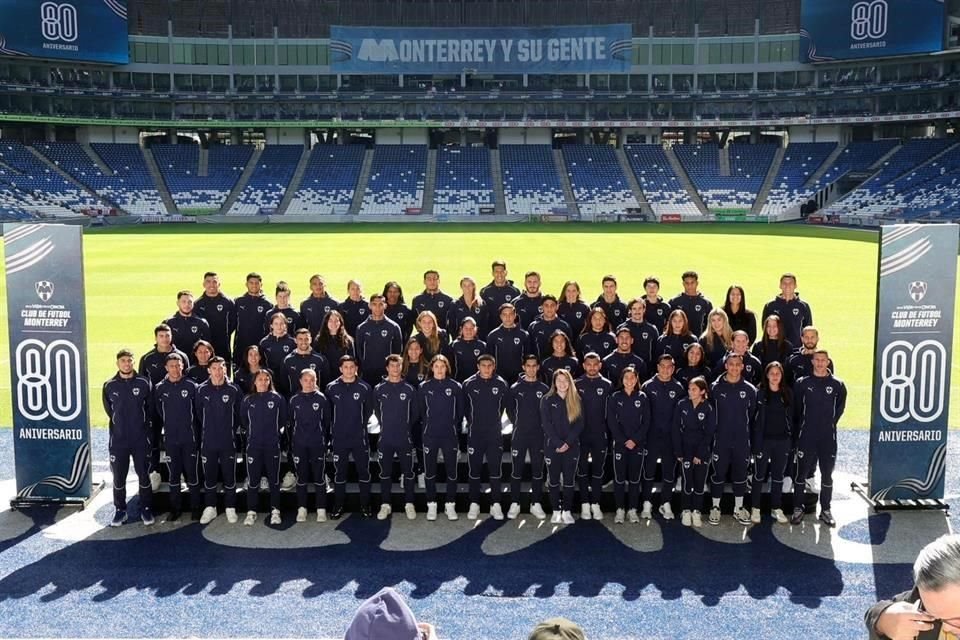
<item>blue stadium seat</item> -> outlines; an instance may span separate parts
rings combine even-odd
[[[199,177],[199,147],[194,144],[156,144],[152,148],[159,168],[174,201],[180,210],[219,210],[240,177],[253,152],[253,147],[246,145],[214,145],[209,148],[208,177]]]
[[[417,209],[422,207],[423,202],[428,150],[426,145],[380,145],[375,148],[369,181],[361,205],[360,214],[401,214],[411,208]]]
[[[804,186],[820,168],[837,146],[835,142],[824,143],[790,143],[785,151],[779,171],[773,182],[766,201],[762,206],[761,215],[776,215],[805,202],[810,194],[808,189]]]
[[[645,197],[655,214],[678,214],[690,216],[700,215],[699,210],[684,188],[672,167],[662,146],[654,144],[642,144],[640,145],[624,145],[624,151]]]
[[[556,170],[552,150],[549,145],[500,145],[501,166],[507,213],[513,215],[539,215],[548,214],[557,209],[566,209],[565,199],[560,178]]]
[[[777,149],[775,144],[745,144],[733,143],[729,146],[730,176],[721,176],[718,146],[712,144],[696,145],[677,145],[673,148],[676,154],[708,209],[723,208],[750,208],[754,203],[764,182]]]
[[[85,211],[110,206],[93,197],[84,190],[67,180],[34,155],[22,144],[5,140],[0,143],[0,189],[4,190],[0,204],[16,209],[44,216],[75,216]]]
[[[366,148],[361,145],[324,145],[320,144],[313,147],[299,187],[286,212],[287,215],[346,213],[350,208],[363,164]]]
[[[299,145],[271,145],[264,149],[250,178],[243,190],[228,212],[231,215],[256,215],[262,210],[277,210],[291,181],[304,148]]]
[[[637,207],[638,204],[629,186],[617,159],[615,149],[608,145],[564,145],[563,153],[573,193],[582,213],[606,214],[611,213],[623,213],[627,207]]]
[[[493,181],[490,169],[490,156],[487,147],[467,147],[445,146],[437,150],[436,183],[434,197],[434,213],[445,215],[478,215],[481,207],[495,207],[495,195],[493,189]]]

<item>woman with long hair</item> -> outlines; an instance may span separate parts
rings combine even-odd
[[[382,294],[386,301],[385,315],[400,326],[402,338],[405,342],[411,335],[415,318],[414,312],[406,305],[402,289],[399,283],[392,281],[388,281],[384,286]]]
[[[420,344],[416,339],[410,338],[407,341],[404,349],[402,375],[405,381],[415,388],[418,388],[420,384],[429,377],[429,369]]]
[[[747,308],[745,293],[743,287],[734,283],[728,288],[723,309],[727,315],[731,327],[733,331],[742,330],[746,332],[751,344],[757,339],[757,325],[756,314]]]
[[[697,338],[690,330],[685,312],[679,309],[670,312],[663,334],[658,339],[655,356],[658,360],[661,355],[671,355],[679,368],[686,366],[685,351],[687,346],[697,342]]]
[[[588,353],[593,352],[597,353],[601,360],[616,348],[616,339],[611,331],[611,327],[605,311],[599,307],[594,307],[590,311],[586,322],[577,340],[576,350],[582,360]]]
[[[627,514],[631,523],[639,522],[638,510],[640,498],[640,483],[643,461],[643,456],[649,420],[649,409],[646,396],[640,389],[640,380],[636,368],[631,364],[621,372],[619,382],[620,388],[609,397],[607,405],[607,424],[613,440],[614,462],[614,495],[616,507],[614,523],[623,523]],[[629,493],[629,511],[625,510],[627,506],[627,493]]]
[[[688,397],[680,401],[675,409],[673,431],[674,449],[680,454],[678,458],[681,468],[682,491],[681,504],[681,525],[701,528],[708,469],[710,464],[712,443],[716,429],[716,413],[712,405],[708,400],[708,386],[706,381],[701,375],[690,380],[687,386]]]
[[[703,347],[708,367],[716,367],[732,346],[732,330],[727,316],[723,309],[714,309],[708,315],[706,329],[699,338],[699,342]]]
[[[339,368],[340,358],[345,355],[356,357],[354,341],[347,330],[341,313],[336,310],[331,310],[325,314],[320,332],[316,335],[314,349],[326,358],[329,368],[324,377],[325,380],[335,380],[340,374]]]
[[[675,378],[686,388],[692,379],[699,376],[707,380],[711,380],[711,369],[706,363],[704,349],[700,343],[690,343],[685,350],[686,366],[678,370],[675,374]]]
[[[427,521],[434,521],[437,517],[437,492],[438,454],[442,452],[445,467],[446,489],[444,512],[449,520],[457,520],[456,504],[459,436],[464,414],[464,399],[461,385],[451,377],[450,363],[444,355],[436,355],[430,364],[432,376],[419,386],[420,411],[422,423],[422,450],[425,469],[425,485],[427,505]]]
[[[251,345],[245,350],[243,359],[239,364],[233,381],[245,396],[252,391],[254,378],[258,372],[266,367],[266,362],[263,353],[258,345]]]
[[[561,368],[570,371],[575,380],[581,375],[582,370],[579,362],[567,336],[563,331],[558,329],[550,337],[551,353],[541,364],[540,377],[546,383],[552,382],[554,373]]]
[[[198,340],[193,347],[194,360],[195,364],[187,369],[185,376],[193,381],[198,385],[202,384],[209,379],[208,367],[210,359],[215,356],[214,349],[211,343],[205,340]]]
[[[590,308],[582,299],[581,289],[577,281],[568,281],[563,285],[562,294],[558,307],[558,315],[570,325],[572,336],[579,336],[582,332],[590,312]]]
[[[450,349],[451,355],[449,359],[454,369],[454,378],[462,384],[468,378],[477,373],[477,358],[486,351],[486,343],[478,337],[478,328],[477,321],[471,317],[467,317],[461,323],[458,339],[453,342]]]
[[[570,372],[564,369],[555,371],[550,389],[541,402],[541,423],[546,436],[544,455],[548,470],[548,482],[553,511],[551,523],[573,524],[575,520],[572,512],[573,498],[579,454],[579,439],[584,427],[584,422],[580,397]],[[561,502],[561,480],[563,487],[563,497]]]
[[[424,358],[428,363],[434,356],[442,354],[446,356],[450,341],[448,332],[439,326],[433,311],[423,311],[417,316],[415,324],[417,332],[413,337],[421,346]]]
[[[782,319],[776,315],[770,315],[764,321],[762,338],[754,343],[751,351],[760,361],[764,367],[773,362],[785,363],[793,352],[793,345],[785,337]]]
[[[782,486],[791,448],[793,428],[793,398],[791,388],[786,384],[785,371],[780,362],[771,362],[765,367],[763,380],[759,388],[757,404],[757,414],[751,441],[754,460],[754,475],[751,492],[752,504],[751,521],[758,524],[761,520],[760,504],[763,485],[769,472],[771,482],[770,489],[771,514],[780,524],[789,522],[782,510]]]
[[[263,368],[255,375],[253,390],[242,401],[240,410],[242,427],[247,433],[246,455],[248,484],[247,497],[247,513],[243,525],[252,526],[257,518],[257,506],[261,478],[266,476],[269,484],[271,513],[270,524],[277,525],[281,524],[280,508],[280,430],[287,422],[287,401],[274,389],[272,373]]]
[[[483,299],[479,294],[475,280],[469,276],[465,276],[460,280],[461,296],[453,304],[447,313],[446,318],[439,319],[444,322],[449,335],[458,335],[463,321],[468,317],[472,317],[477,324],[478,333],[482,340],[489,331],[486,321],[487,313]]]

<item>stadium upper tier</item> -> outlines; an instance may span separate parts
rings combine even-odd
[[[781,151],[772,142],[686,145],[629,144],[620,149],[604,144],[529,145],[504,144],[494,151],[483,146],[441,146],[433,151],[424,144],[337,145],[319,143],[309,151],[299,145],[269,145],[258,151],[247,145],[155,144],[148,150],[133,144],[39,142],[29,146],[0,140],[0,219],[91,214],[110,207],[130,214],[217,213],[228,215],[391,215],[414,214],[457,216],[497,213],[519,216],[565,214],[586,219],[644,211],[695,219],[706,214],[743,215],[750,211],[763,216],[797,218],[803,205],[815,201],[824,214],[842,216],[939,218],[960,216],[960,144],[953,138],[927,138],[906,140],[888,139],[847,143],[792,143]],[[150,172],[152,154],[157,169]]]

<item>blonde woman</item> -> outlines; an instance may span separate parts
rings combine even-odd
[[[579,439],[584,427],[584,421],[580,397],[570,372],[565,369],[559,369],[554,373],[550,390],[541,401],[541,423],[546,436],[544,456],[548,469],[548,482],[553,511],[551,523],[573,524],[575,520],[572,514],[573,497],[579,454]],[[560,490],[561,476],[563,485],[563,496],[562,503]]]
[[[421,346],[424,360],[428,362],[436,355],[446,355],[450,342],[449,333],[444,329],[440,328],[435,315],[432,311],[422,311],[417,317],[415,323],[416,333],[414,338]]]
[[[478,324],[478,329],[481,339],[487,335],[489,329],[486,325],[486,311],[484,301],[479,295],[475,280],[469,276],[465,276],[459,281],[462,294],[451,306],[445,319],[446,327],[449,334],[454,335],[458,334],[464,320],[469,317],[473,318]]]
[[[718,365],[726,354],[732,347],[732,335],[733,331],[726,313],[723,309],[718,308],[710,312],[707,319],[707,327],[698,341],[702,345],[708,366],[712,368]]]

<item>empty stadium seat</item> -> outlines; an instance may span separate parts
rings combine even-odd
[[[388,214],[402,214],[408,209],[418,209],[422,207],[423,201],[428,150],[426,145],[405,145],[380,145],[375,148],[368,185],[363,197],[360,212],[367,215]]]
[[[199,147],[194,144],[155,144],[152,148],[158,166],[175,203],[180,210],[219,210],[243,172],[253,152],[253,147],[246,145],[214,145],[209,148],[208,175],[204,177],[199,177]]]
[[[772,184],[766,201],[761,208],[761,215],[776,215],[785,211],[806,201],[810,194],[808,189],[804,186],[820,168],[837,146],[835,142],[823,143],[790,143],[785,151],[779,171]]]
[[[3,201],[12,208],[45,216],[75,216],[87,210],[109,206],[92,196],[83,189],[67,180],[34,155],[22,144],[5,140],[0,143],[0,182],[5,194]]]
[[[338,211],[347,212],[352,202],[363,164],[366,148],[360,145],[316,145],[312,150],[299,187],[286,212],[287,215],[308,214],[330,214]]]
[[[250,178],[243,190],[231,207],[228,214],[233,215],[255,215],[264,209],[275,210],[279,207],[295,171],[304,147],[299,145],[271,145],[264,149]]]
[[[777,149],[775,144],[744,144],[734,143],[729,146],[730,176],[721,175],[718,146],[712,144],[696,145],[674,145],[674,151],[708,209],[723,208],[747,208],[752,207],[764,182]]]
[[[702,215],[684,188],[672,167],[662,146],[654,144],[642,144],[640,145],[624,145],[624,151],[645,197],[656,215],[677,214],[688,216]]]
[[[501,166],[507,213],[515,215],[539,215],[548,214],[559,208],[566,209],[566,203],[560,178],[556,170],[552,150],[549,145],[500,145]]]
[[[565,145],[562,150],[574,196],[582,213],[604,214],[615,213],[623,213],[627,207],[637,207],[638,204],[629,186],[617,159],[615,149],[608,145]]]
[[[465,147],[445,146],[437,150],[436,183],[434,197],[434,214],[447,215],[478,215],[481,207],[495,207],[495,195],[493,189],[493,181],[490,169],[490,157],[488,149],[484,147]]]

